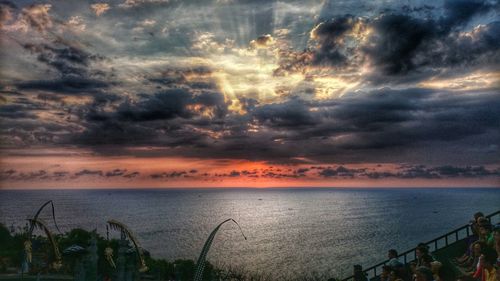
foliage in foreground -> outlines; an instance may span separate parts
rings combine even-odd
[[[73,245],[77,245],[86,248],[93,235],[96,238],[98,259],[97,269],[100,276],[110,276],[115,269],[110,267],[104,256],[104,248],[111,247],[116,255],[118,252],[119,241],[115,239],[108,240],[101,236],[95,232],[91,232],[77,228],[63,234],[54,235],[61,251]],[[168,261],[164,259],[155,259],[146,254],[146,262],[150,270],[145,274],[149,279],[156,280],[193,280],[196,268],[196,263],[192,260],[179,259],[174,261]],[[0,223],[0,273],[5,273],[10,269],[18,269],[22,261],[23,242],[27,239],[25,232],[17,232],[11,233],[7,227]],[[227,266],[217,268],[208,262],[205,262],[205,268],[203,276],[203,280],[262,281],[278,280],[269,274],[265,274],[256,272],[249,272],[244,269]],[[42,236],[36,236],[32,239],[33,243],[33,250],[34,256],[51,252],[46,238]],[[75,262],[75,258],[71,256],[63,255],[63,267],[57,272],[64,274],[73,274],[73,269]],[[303,276],[294,278],[296,280],[306,281],[325,280],[329,280],[326,276],[319,274],[304,274]],[[42,266],[34,269],[43,273],[54,273],[52,270]],[[45,259],[51,259],[50,254]],[[281,280],[291,280],[282,278]]]

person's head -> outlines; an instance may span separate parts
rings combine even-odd
[[[388,252],[388,258],[390,258],[388,259],[397,258],[398,254],[396,250],[394,249],[390,249]]]
[[[479,235],[479,225],[482,224],[483,224],[489,220],[483,216],[481,212],[479,212],[474,215],[474,219],[475,220],[471,221],[471,228],[473,232],[475,235]]]
[[[410,271],[413,273],[415,273],[417,266],[416,262],[411,262],[410,265]]]
[[[428,254],[428,249],[426,245],[419,244],[416,249],[416,254],[417,258],[419,258],[420,259],[423,255]]]
[[[358,264],[356,264],[353,266],[353,270],[354,274],[357,274],[362,273],[362,266]]]
[[[479,234],[481,237],[485,237],[489,235],[490,235],[492,228],[491,224],[487,223],[479,225]]]
[[[394,281],[400,278],[399,277],[399,276],[397,272],[398,271],[392,270],[391,269],[388,280],[390,281]]]
[[[431,272],[432,270],[433,274],[438,274],[441,267],[442,267],[442,263],[438,261],[434,261],[430,263],[431,267]]]
[[[414,276],[414,280],[417,281],[432,281],[433,279],[433,274],[431,270],[429,268],[420,266],[422,267],[420,267],[417,268],[415,273]]]
[[[477,222],[480,217],[484,217],[484,214],[481,212],[476,212],[474,215],[474,221],[475,221]]]

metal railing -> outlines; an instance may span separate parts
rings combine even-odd
[[[466,238],[470,236],[472,232],[470,224],[467,224],[438,237],[423,244],[429,246],[429,251],[433,252],[440,249],[446,247],[451,244]],[[374,277],[378,275],[377,272],[381,272],[383,266],[389,262],[389,259],[386,260],[368,268],[363,270],[369,279]],[[409,262],[416,260],[416,247],[402,253],[397,256],[398,260],[402,260],[405,265]],[[486,216],[493,224],[495,222],[491,219],[497,216],[500,218],[500,210]],[[346,281],[351,279],[355,276],[352,275],[341,280],[342,281]]]

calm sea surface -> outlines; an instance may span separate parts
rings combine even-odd
[[[500,189],[224,189],[205,190],[84,190],[0,191],[0,221],[8,226],[23,226],[26,218],[33,216],[39,206],[47,200],[54,200],[57,220],[62,232],[78,227],[105,233],[106,220],[115,219],[124,223],[134,232],[144,248],[150,251],[153,256],[169,259],[187,258],[196,260],[207,236],[218,223],[228,218],[233,218],[239,222],[248,239],[244,240],[235,224],[228,224],[222,227],[213,243],[208,260],[220,266],[229,266],[278,277],[284,277],[314,272],[335,277],[347,276],[351,271],[353,264],[359,263],[366,267],[385,259],[387,249],[392,248],[402,251],[413,247],[419,242],[426,241],[467,223],[474,212],[481,211],[487,214],[500,209]],[[50,209],[45,209],[42,217],[50,223]],[[119,233],[111,233],[115,237],[119,237]]]

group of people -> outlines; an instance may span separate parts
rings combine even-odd
[[[430,252],[428,246],[424,243],[419,243],[415,250],[416,259],[407,265],[401,263],[398,259],[398,252],[394,249],[390,249],[387,254],[388,260],[382,268],[382,273],[377,277],[382,281],[445,281],[455,279],[461,281],[500,281],[500,224],[493,226],[483,213],[479,212],[474,215],[474,219],[471,222],[472,235],[466,238],[467,250],[462,256],[455,258],[451,261],[459,270],[458,278],[455,278],[456,274],[449,276],[441,270],[445,261],[436,260]],[[354,281],[367,281],[367,278],[360,265],[354,265]]]
[[[489,220],[485,217],[483,213],[479,212],[474,215],[474,219],[470,222],[473,235],[467,238],[467,250],[462,256],[455,259],[453,261],[462,271],[463,275],[460,279],[464,281],[470,280],[485,281],[500,281],[500,224],[493,226]]]

